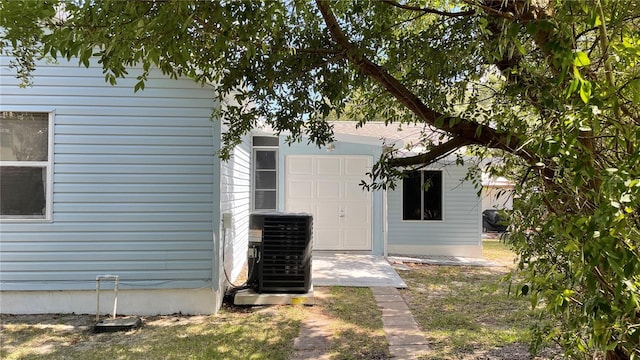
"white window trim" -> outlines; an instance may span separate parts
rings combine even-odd
[[[279,207],[278,204],[280,192],[279,185],[279,146],[252,146],[251,171],[251,211],[277,211]],[[274,209],[256,209],[255,203],[256,199],[255,194],[257,190],[262,190],[256,188],[256,180],[255,182],[256,174],[256,151],[275,151],[275,162],[276,183],[275,187],[276,197],[276,205]],[[269,136],[276,137],[272,135],[258,134],[252,134],[252,141],[254,136]]]
[[[0,165],[5,166],[36,167],[46,167],[45,202],[45,218],[37,218],[26,216],[8,216],[0,217],[0,223],[25,223],[23,222],[33,223],[52,222],[53,214],[53,175],[54,125],[55,110],[48,107],[15,107],[1,106],[0,111],[23,112],[31,112],[48,113],[48,157],[47,161],[30,162],[27,164],[21,161],[0,161]]]
[[[442,181],[441,190],[442,218],[434,220],[405,220],[403,214],[404,204],[404,182],[401,183],[401,189],[400,200],[401,208],[400,214],[401,222],[412,223],[440,223],[445,222],[446,207],[445,198],[445,175],[443,169],[426,169],[416,170],[421,172],[421,184],[424,184],[424,171],[441,172],[441,183]],[[421,200],[421,208],[425,207],[424,206],[423,202],[424,198],[422,195]]]

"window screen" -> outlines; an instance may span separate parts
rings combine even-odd
[[[254,149],[254,171],[253,185],[254,191],[253,202],[255,210],[277,210],[277,185],[278,181],[277,172],[277,149]],[[254,143],[255,145],[255,136]]]
[[[47,201],[46,197],[47,177],[49,170],[49,113],[21,112],[0,112],[0,218],[12,218],[45,219],[47,212]]]

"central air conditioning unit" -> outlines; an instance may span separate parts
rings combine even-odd
[[[276,213],[255,213],[250,215],[248,262],[249,278],[248,283],[257,293],[274,293],[278,292],[303,293],[308,292],[311,286],[312,216],[308,214]]]

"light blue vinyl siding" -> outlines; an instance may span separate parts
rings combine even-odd
[[[214,138],[214,123],[210,121],[214,92],[187,79],[171,80],[158,73],[152,74],[144,91],[132,92],[139,70],[131,69],[131,78],[118,80],[118,86],[106,85],[101,68],[77,67],[76,63],[40,64],[34,74],[33,87],[19,88],[14,72],[8,68],[8,58],[2,58],[0,64],[0,110],[33,111],[34,107],[54,110],[53,191],[53,214],[51,222],[0,222],[0,282],[2,290],[92,290],[95,286],[95,276],[101,274],[120,274],[123,289],[217,287],[217,281],[211,281],[215,262],[213,240],[214,222],[220,211],[214,201],[219,184],[214,155],[218,145]]]
[[[388,245],[395,245],[475,245],[479,244],[480,238],[481,202],[472,183],[468,181],[462,182],[468,170],[466,166],[449,165],[443,168],[435,165],[432,169],[443,169],[443,207],[444,215],[442,221],[402,221],[402,181],[398,182],[395,190],[388,191]]]

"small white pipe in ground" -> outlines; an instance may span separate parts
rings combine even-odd
[[[113,318],[117,317],[116,316],[117,306],[117,301],[119,282],[119,275],[97,275],[96,278],[96,322],[99,321],[100,309],[100,280],[114,280],[114,295]]]

